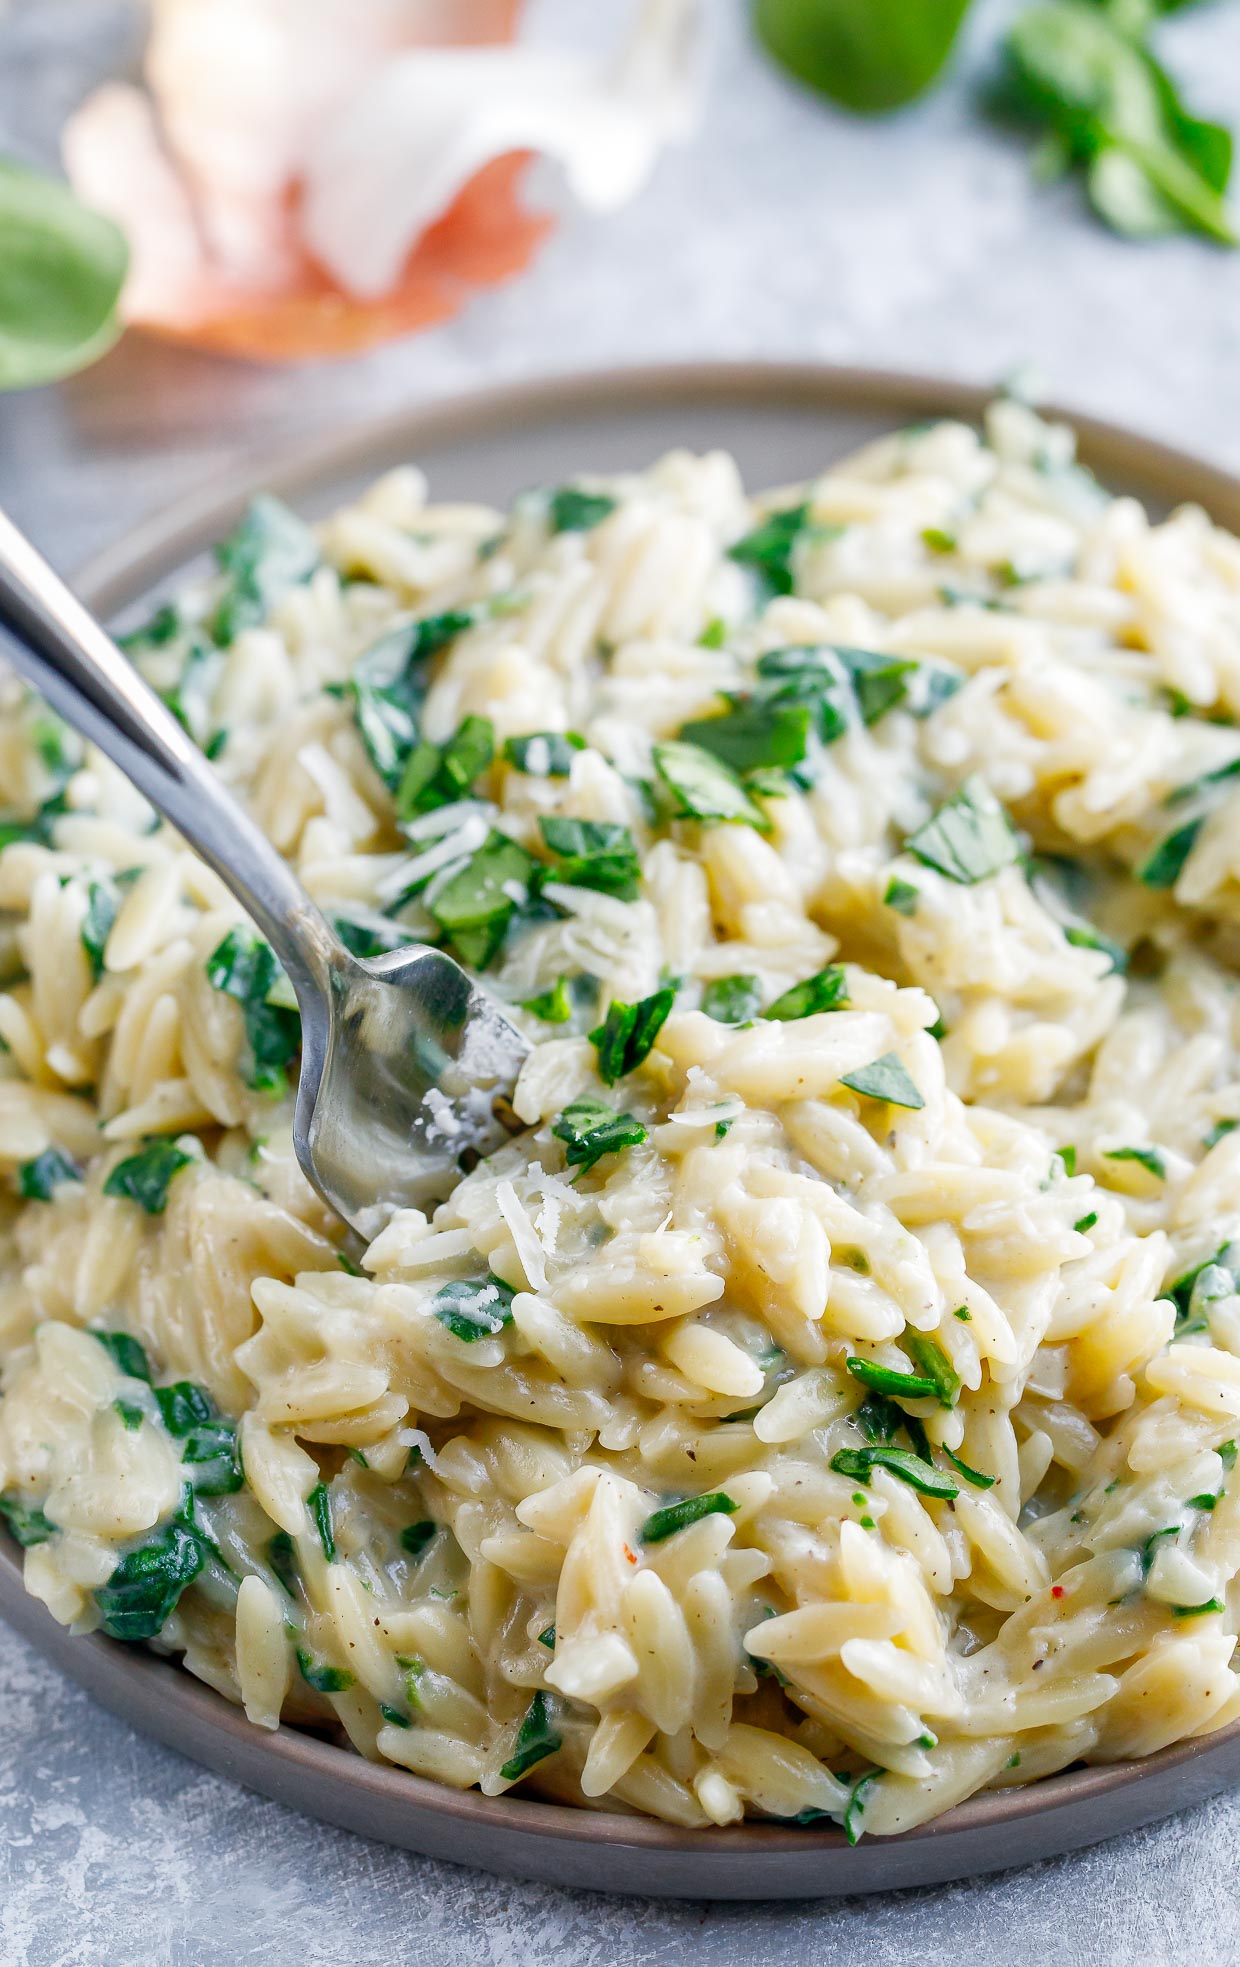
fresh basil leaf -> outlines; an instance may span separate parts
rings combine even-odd
[[[244,628],[262,623],[292,587],[308,582],[322,561],[313,531],[281,501],[266,493],[252,500],[236,529],[216,546],[215,557],[226,584],[211,621],[211,633],[218,644],[227,648]]]
[[[842,1076],[840,1083],[863,1095],[911,1110],[920,1110],[925,1106],[925,1101],[896,1054],[889,1053],[858,1071]]]
[[[894,876],[889,881],[883,896],[884,904],[903,916],[910,917],[916,914],[920,898],[920,893],[916,886]]]
[[[861,0],[756,0],[755,23],[760,38],[774,58],[803,82],[850,110],[865,115],[885,113],[914,99],[932,84],[949,57],[970,0]]]
[[[534,1695],[519,1728],[511,1755],[501,1767],[500,1775],[505,1782],[516,1782],[536,1764],[554,1753],[562,1746],[563,1736],[554,1728],[549,1697],[541,1688]]]
[[[719,760],[697,745],[680,742],[670,742],[653,746],[653,760],[658,777],[675,800],[674,817],[704,821],[748,824],[764,831],[768,830],[768,822],[732,771]]]
[[[924,863],[960,885],[972,885],[996,873],[1017,860],[1020,847],[1008,817],[983,780],[974,775],[931,816],[905,843],[905,848]]]
[[[103,1183],[103,1194],[132,1200],[151,1216],[162,1214],[167,1205],[169,1189],[173,1178],[197,1157],[167,1138],[149,1141],[136,1153],[116,1165]]]
[[[863,724],[868,728],[907,698],[911,679],[921,667],[916,660],[844,645],[835,645],[835,652],[847,670]]]
[[[553,533],[593,530],[615,510],[617,503],[615,498],[607,494],[591,493],[575,487],[565,487],[552,492],[548,504],[548,520]]]
[[[811,708],[803,704],[783,704],[752,699],[735,705],[724,715],[688,722],[680,730],[678,739],[707,751],[735,773],[741,775],[759,769],[790,770],[806,758],[813,719]]]
[[[46,1542],[57,1533],[58,1526],[51,1522],[42,1509],[28,1504],[13,1492],[0,1493],[0,1518],[21,1548],[30,1548]]]
[[[480,716],[467,716],[450,739],[440,746],[424,739],[410,752],[395,800],[398,818],[404,821],[466,798],[477,779],[490,767],[494,757],[494,729],[490,720]]]
[[[145,1641],[157,1636],[175,1609],[183,1593],[201,1571],[208,1555],[208,1544],[186,1517],[178,1515],[148,1534],[122,1557],[105,1584],[96,1590],[95,1599],[102,1616],[102,1628],[110,1637],[129,1642]]]
[[[185,1433],[181,1464],[191,1471],[191,1480],[195,1494],[210,1497],[238,1493],[245,1483],[236,1430],[230,1421],[215,1417],[203,1425],[192,1427]]]
[[[686,1527],[714,1514],[734,1515],[739,1507],[726,1492],[718,1491],[689,1498],[656,1510],[642,1524],[639,1534],[641,1542],[646,1545],[664,1541]]]
[[[510,738],[505,741],[503,754],[506,762],[519,772],[532,776],[566,778],[571,775],[572,761],[575,754],[585,749],[585,740],[576,733],[541,732]]]
[[[478,620],[479,609],[452,609],[389,629],[363,653],[342,693],[352,699],[356,724],[372,765],[387,788],[395,794],[418,736],[418,723],[431,661]]]
[[[463,866],[450,867],[434,879],[424,898],[428,910],[465,959],[478,969],[484,969],[498,949],[515,913],[526,905],[534,889],[539,866],[520,844],[495,830]]]
[[[721,1023],[738,1024],[749,1022],[759,1014],[763,992],[762,979],[750,974],[740,974],[715,980],[708,985],[703,993],[700,1009],[708,1016]]]
[[[605,1084],[612,1085],[638,1068],[648,1055],[675,1001],[676,988],[668,986],[634,1004],[611,1000],[604,1022],[588,1035],[598,1054],[598,1071]]]
[[[206,962],[206,975],[212,987],[232,997],[242,1008],[247,1051],[241,1067],[244,1083],[257,1090],[279,1093],[287,1086],[288,1072],[302,1044],[299,1012],[273,1000],[273,994],[285,976],[270,946],[251,927],[238,925],[231,929]]]
[[[71,1182],[80,1184],[83,1178],[80,1168],[57,1148],[51,1146],[34,1159],[20,1165],[17,1171],[19,1194],[27,1200],[51,1201],[56,1186]]]
[[[1165,1160],[1161,1152],[1155,1148],[1136,1146],[1124,1146],[1111,1150],[1103,1150],[1103,1157],[1110,1160],[1135,1162],[1160,1181],[1166,1179],[1166,1167]]]
[[[0,392],[47,383],[85,367],[103,355],[122,331],[117,308],[128,265],[128,249],[123,235],[111,220],[79,203],[67,185],[10,159],[0,159]]]
[[[552,1127],[552,1133],[566,1144],[566,1162],[587,1173],[605,1156],[645,1142],[647,1129],[630,1114],[617,1112],[593,1096],[583,1095],[564,1109]]]
[[[590,888],[626,902],[636,899],[640,888],[640,867],[636,846],[628,826],[545,815],[538,821],[544,843],[560,862],[545,878],[567,885]]]
[[[909,1330],[904,1335],[904,1343],[919,1372],[932,1382],[934,1392],[941,1405],[950,1408],[955,1406],[959,1397],[961,1381],[941,1345],[932,1337]]]
[[[496,1335],[512,1321],[512,1301],[515,1294],[511,1287],[491,1273],[481,1280],[455,1280],[443,1286],[431,1303],[430,1310],[439,1322],[463,1342],[472,1343],[482,1338]]]
[[[91,881],[87,891],[87,907],[80,929],[80,938],[89,962],[93,981],[98,982],[103,974],[106,944],[119,909],[120,899],[114,887],[110,883]]]
[[[846,974],[840,966],[832,965],[781,994],[763,1013],[768,1020],[792,1021],[816,1014],[845,1008],[848,1002]]]
[[[155,1396],[165,1427],[173,1437],[179,1439],[186,1436],[196,1427],[213,1419],[215,1410],[202,1388],[185,1381],[155,1389]]]

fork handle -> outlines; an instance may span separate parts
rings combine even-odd
[[[328,1001],[332,966],[346,954],[325,919],[280,855],[235,801],[197,747],[115,643],[2,510],[0,513],[0,645],[18,671],[67,722],[106,754],[224,882],[270,942],[293,983],[303,1013]]]

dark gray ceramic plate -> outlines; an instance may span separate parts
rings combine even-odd
[[[753,1826],[688,1833],[643,1818],[451,1791],[287,1728],[274,1735],[251,1727],[239,1711],[175,1665],[98,1636],[71,1639],[21,1587],[18,1554],[0,1537],[0,1614],[96,1699],[146,1733],[230,1778],[321,1819],[398,1846],[512,1875],[624,1892],[708,1899],[811,1898],[939,1882],[1042,1859],[1157,1819],[1240,1781],[1240,1724],[1136,1763],[1073,1771],[1027,1788],[981,1794],[922,1829],[891,1841],[864,1839],[852,1849],[837,1831]],[[314,513],[329,509],[378,472],[412,457],[428,470],[435,496],[506,500],[522,487],[561,480],[574,472],[640,465],[674,444],[733,450],[751,486],[803,477],[882,430],[925,417],[979,414],[987,392],[938,381],[822,367],[745,365],[632,371],[515,388],[401,416],[163,513],[93,563],[79,583],[99,613],[118,618],[171,583],[233,520],[259,482]],[[1240,530],[1240,483],[1187,457],[1078,417],[1083,456],[1113,489],[1133,492],[1156,509],[1194,500]]]

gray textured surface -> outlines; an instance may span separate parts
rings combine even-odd
[[[979,120],[972,91],[1009,0],[979,0],[964,70],[936,98],[895,125],[861,126],[825,113],[762,68],[743,45],[740,0],[714,0],[716,61],[708,124],[695,150],[667,159],[654,190],[608,224],[566,224],[531,276],[436,333],[347,366],[264,373],[132,342],[65,390],[0,400],[0,499],[69,566],[145,511],[247,457],[393,407],[512,376],[618,362],[715,354],[837,358],[992,379],[1033,358],[1062,398],[1240,468],[1240,260],[1187,241],[1133,249],[1099,231],[1081,210],[1075,188],[1033,189],[1018,145]],[[575,1967],[752,1966],[940,1967],[1000,1953],[1005,1967],[1240,1959],[1240,1914],[1233,1890],[1240,1798],[1224,1799],[1163,1826],[1033,1870],[921,1894],[789,1908],[669,1907],[566,1894],[413,1860],[315,1825],[240,1792],[133,1736],[12,1641],[0,1648],[0,1967],[128,1963],[336,1963],[397,1957],[415,1967]],[[50,157],[59,118],[126,41],[126,9],[107,0],[20,0],[0,22],[0,145]],[[1240,7],[1188,14],[1166,37],[1202,111],[1235,115],[1240,59]],[[536,33],[603,43],[628,11],[627,0],[533,0]]]

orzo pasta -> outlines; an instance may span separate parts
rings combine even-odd
[[[1135,1757],[1240,1717],[1234,1650],[1240,1601],[1240,546],[1192,509],[1157,525],[1075,465],[1070,434],[1005,401],[979,434],[953,423],[892,435],[810,484],[748,502],[728,457],[671,455],[648,472],[528,493],[510,512],[431,504],[416,470],[398,471],[317,530],[259,500],[206,579],[131,638],[131,651],[359,954],[434,939],[483,974],[530,1038],[510,1144],[463,1176],[433,1217],[401,1212],[363,1253],[309,1192],[290,1150],[298,1019],[281,970],[224,891],[121,778],[12,683],[0,715],[3,1255],[0,1277],[0,1508],[25,1551],[26,1584],[62,1621],[170,1651],[264,1725],[337,1726],[360,1751],[446,1783],[650,1813],[684,1827],[761,1817],[899,1832],[984,1787],[1025,1783],[1077,1761]]]

